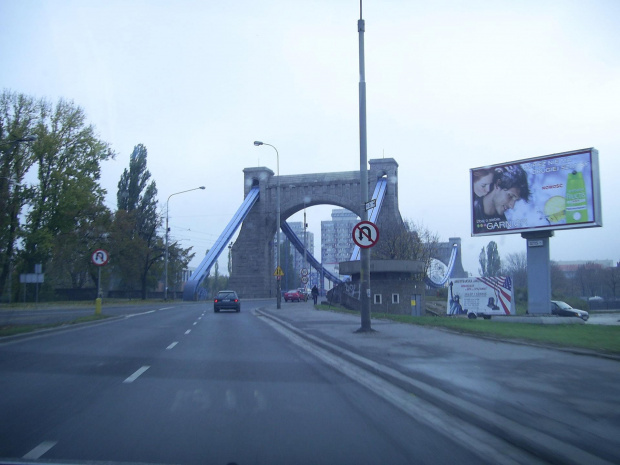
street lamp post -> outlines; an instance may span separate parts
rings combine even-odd
[[[168,260],[169,256],[168,251],[169,224],[169,201],[172,196],[196,190],[204,190],[206,186],[201,186],[199,187],[174,193],[169,196],[166,203],[166,223],[165,246],[165,267],[164,290],[164,300],[168,301]]]
[[[278,151],[275,146],[270,144],[259,141],[254,141],[254,145],[257,146],[266,145],[272,147],[276,151],[277,159],[277,181],[276,204],[276,257],[277,269],[280,270],[280,239],[279,241],[280,233],[280,188],[279,165],[279,155]],[[281,309],[281,276],[277,276],[277,309]]]
[[[362,17],[362,0],[360,0],[360,18],[358,22],[359,46],[359,70],[360,74],[359,91],[359,116],[360,138],[360,191],[361,197],[360,201],[361,209],[361,213],[360,217],[362,221],[368,221],[368,215],[364,204],[368,201],[368,182],[367,159],[367,135],[366,102],[365,64],[364,47],[364,41],[365,23]],[[358,332],[371,332],[370,301],[370,248],[362,248],[360,252],[360,280],[361,326]]]

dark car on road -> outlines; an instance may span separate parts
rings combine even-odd
[[[221,310],[235,310],[236,312],[240,312],[240,307],[241,305],[240,300],[236,292],[232,290],[223,290],[218,292],[214,299],[214,312],[217,313]]]
[[[551,301],[551,310],[553,315],[572,317],[577,317],[587,321],[589,317],[589,313],[587,311],[576,309],[572,307],[568,304],[562,301]]]
[[[295,290],[290,290],[284,293],[284,298],[286,302],[291,301],[295,301],[299,302],[303,300],[303,301],[307,301],[307,295],[298,289],[293,289]]]

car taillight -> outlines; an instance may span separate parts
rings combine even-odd
[[[235,303],[238,302],[238,299],[235,299],[234,301]]]
[[[217,303],[218,301],[218,299],[214,299],[214,303]]]

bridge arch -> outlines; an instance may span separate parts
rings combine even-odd
[[[237,290],[243,297],[272,297],[276,295],[276,282],[273,275],[275,268],[274,239],[276,232],[276,206],[278,181],[280,185],[280,217],[282,222],[304,208],[319,205],[332,205],[347,209],[361,216],[363,207],[360,197],[360,171],[355,171],[289,175],[276,177],[271,169],[264,167],[244,168],[244,197],[254,187],[259,186],[260,197],[243,222],[237,239],[232,248],[232,271],[228,286]],[[387,177],[388,181],[383,203],[377,222],[379,227],[383,224],[402,221],[398,207],[398,164],[393,158],[369,160],[368,183],[368,191],[372,193],[379,178]]]

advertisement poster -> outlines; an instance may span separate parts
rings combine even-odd
[[[472,278],[454,279],[449,282],[449,288],[447,306],[447,315],[468,315],[471,313],[478,315],[514,315],[516,312],[515,307],[514,292],[512,284],[512,279],[509,277],[470,277]]]
[[[598,158],[597,151],[592,149],[552,155],[499,165],[495,165],[471,170],[472,215],[472,236],[505,233],[520,233],[532,230],[552,230],[602,226],[600,210],[600,189],[598,179]]]

